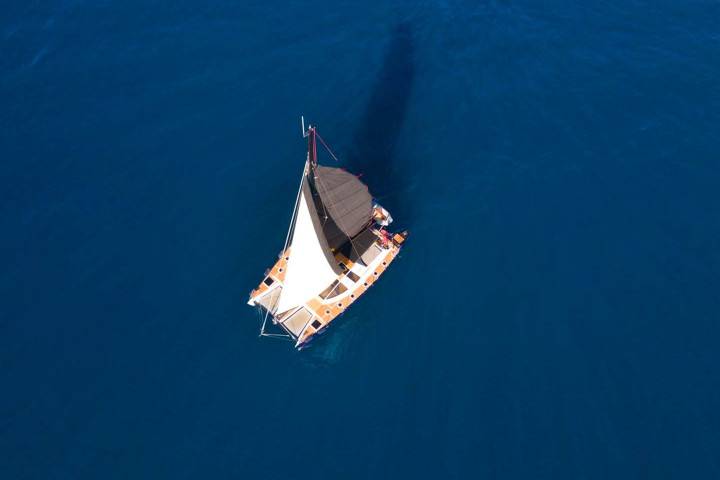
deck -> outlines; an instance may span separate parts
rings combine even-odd
[[[273,316],[273,322],[283,328],[295,341],[298,348],[306,344],[319,332],[323,330],[335,319],[343,313],[373,285],[397,256],[406,237],[406,233],[395,233],[389,241],[383,242],[383,236],[380,230],[371,229],[369,235],[365,240],[361,251],[353,251],[347,255],[335,251],[335,258],[343,272],[331,285],[301,306],[277,317]],[[256,289],[252,291],[248,303],[252,305],[259,305],[271,312],[277,302],[282,288],[289,255],[289,251],[281,254],[276,262]]]

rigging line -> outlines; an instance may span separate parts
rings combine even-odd
[[[262,320],[260,335],[261,336],[265,335],[265,328],[269,312],[266,308],[265,312],[266,311],[264,318],[263,317],[261,309],[258,309],[258,313],[260,317]]]
[[[258,306],[258,314],[260,318],[263,319],[263,323],[261,328],[260,337],[264,337],[281,338],[286,339],[290,341],[296,340],[288,333],[283,334],[271,333],[266,333],[265,328],[266,322],[269,314],[269,310],[265,309],[265,315],[264,319],[262,313],[262,308]],[[284,324],[283,326],[281,322],[279,325],[285,330]]]
[[[298,210],[302,188],[303,182],[307,173],[309,160],[306,160],[306,163],[304,167],[303,172],[298,190],[296,197],[296,200],[292,215],[289,229],[287,233],[285,242],[283,250],[283,255],[286,255],[287,250],[290,239],[291,233],[294,229],[294,223],[296,215]]]
[[[264,337],[281,339],[290,341],[294,341],[294,339],[288,335],[280,334],[263,334],[262,336]]]
[[[316,131],[315,133],[316,137],[319,138],[322,144],[335,161],[339,163],[338,159],[333,152],[322,138]]]
[[[265,330],[268,317],[270,314],[270,310],[276,308],[279,301],[279,297],[275,302],[275,303],[265,308],[258,306],[258,312],[259,316],[262,320],[262,324],[260,334],[260,336],[266,336]],[[273,323],[277,323],[274,316],[273,314]],[[265,312],[264,318],[262,314],[262,310],[266,311]],[[267,294],[270,295],[272,294]]]

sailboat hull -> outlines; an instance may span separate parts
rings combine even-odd
[[[312,340],[325,331],[330,324],[341,315],[377,282],[387,268],[397,257],[407,236],[407,232],[392,234],[377,228],[369,228],[365,233],[365,241],[361,249],[353,248],[354,251],[343,253],[334,251],[334,258],[341,272],[327,287],[296,307],[283,312],[276,312],[277,300],[281,295],[291,250],[282,253],[255,290],[251,292],[248,304],[262,307],[272,319],[272,323],[283,329],[299,349],[305,348]]]

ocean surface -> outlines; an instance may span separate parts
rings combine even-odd
[[[720,3],[709,0],[322,2],[68,0],[3,3],[0,19],[0,479],[445,479],[720,479]],[[299,126],[300,115],[313,124],[347,168],[362,177],[411,238],[381,281],[307,350],[297,353],[288,342],[258,338],[259,322],[246,297],[283,246],[306,149]]]

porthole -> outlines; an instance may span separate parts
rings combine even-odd
[[[350,298],[354,298],[353,299],[356,297],[354,296],[356,295],[352,294],[351,293]]]
[[[378,272],[374,272],[373,275],[377,277],[379,274]]]
[[[368,283],[366,282],[365,281],[363,285],[366,287],[368,286]]]
[[[343,304],[342,306],[342,303],[339,303],[337,304],[339,308],[342,308]]]
[[[327,316],[328,315],[330,314],[330,310],[326,310],[325,312]]]
[[[279,270],[279,272],[283,272],[283,268],[279,268],[278,272]]]

